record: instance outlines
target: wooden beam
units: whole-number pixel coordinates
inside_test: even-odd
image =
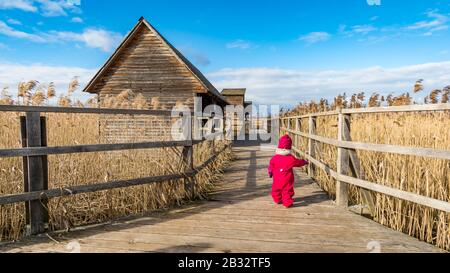
[[[316,131],[316,118],[312,116],[310,117],[309,118],[309,135],[315,135]],[[315,141],[311,138],[309,138],[308,141],[308,153],[311,157],[315,158]],[[314,166],[310,164],[309,166],[308,164],[308,174],[310,177],[314,177]],[[292,130],[287,130],[290,131]]]
[[[349,141],[340,141],[338,140],[301,132],[297,132],[292,130],[288,130],[285,128],[281,128],[284,130],[289,132],[293,134],[297,134],[304,137],[320,142],[325,143],[337,147],[345,148],[350,149],[371,151],[389,153],[405,155],[418,156],[440,159],[450,160],[450,151],[430,148],[412,147],[400,146],[396,145],[380,144],[365,143]]]
[[[434,111],[443,111],[450,110],[450,104],[445,103],[443,104],[435,104],[413,105],[398,106],[380,107],[370,107],[364,108],[346,109],[342,109],[342,114],[354,114],[377,113],[382,113],[405,112],[411,112]],[[321,112],[298,116],[284,117],[280,119],[297,118],[304,118],[324,116],[338,115],[339,113],[336,109],[336,111]]]
[[[28,146],[27,137],[26,116],[20,116],[21,136],[21,144],[23,148],[29,147]],[[23,172],[23,182],[24,192],[29,192],[28,177],[28,160],[27,156],[23,156],[22,160]],[[30,219],[29,212],[29,208],[30,204],[29,202],[25,202],[25,221],[27,229],[28,230],[29,230]],[[29,232],[28,231],[25,233],[29,234]]]
[[[27,161],[27,167],[28,173],[23,175],[28,175],[28,190],[31,192],[44,191],[48,189],[45,186],[45,179],[43,158],[40,156],[28,156]],[[44,232],[46,227],[46,218],[48,221],[48,211],[45,205],[47,200],[43,197],[42,200],[34,200],[29,203],[30,231],[31,235],[39,234]],[[38,147],[42,145],[42,138],[41,140],[42,132],[40,114],[39,112],[30,112],[26,114],[27,143],[28,147]]]
[[[83,193],[89,193],[113,189],[124,188],[129,187],[149,184],[185,178],[186,176],[190,176],[194,173],[188,173],[184,174],[179,174],[159,176],[150,177],[118,181],[85,185],[75,186],[62,189],[55,189],[39,191],[35,191],[27,193],[13,195],[9,195],[0,197],[0,205],[31,201],[32,202],[38,202],[43,198],[47,198],[47,199],[59,197],[75,195]]]
[[[65,107],[41,106],[32,106],[10,105],[0,105],[0,112],[30,112],[53,113],[68,113],[91,114],[105,114],[128,115],[139,115],[162,116],[171,116],[172,112],[169,110],[151,110],[129,109],[122,109],[100,108],[87,108]]]
[[[349,198],[348,197],[348,185],[342,181],[337,180],[336,189],[336,202],[338,206],[343,207],[348,207]],[[349,169],[349,155],[347,149],[339,147],[337,157],[337,174],[347,174]],[[338,123],[338,141],[342,141],[345,134],[349,134],[347,133],[348,128],[345,124],[345,119],[344,115],[340,112]]]
[[[12,204],[22,202],[27,202],[32,201],[39,202],[44,199],[49,199],[59,197],[75,195],[83,193],[89,193],[113,189],[144,185],[155,183],[161,183],[166,181],[183,179],[192,177],[204,169],[210,164],[215,161],[220,154],[230,147],[230,144],[221,149],[218,153],[212,156],[201,165],[190,171],[184,173],[167,175],[142,178],[109,182],[105,183],[99,183],[70,187],[63,189],[56,189],[37,191],[19,194],[2,196],[0,198],[0,205]]]
[[[182,173],[189,173],[193,171],[193,155],[194,157],[193,142],[189,145],[184,146],[181,154],[182,166],[183,166]],[[185,193],[186,192],[189,199],[193,198],[195,193],[194,182],[190,177],[186,177],[183,182],[184,182]],[[193,127],[195,122],[191,117],[187,117],[183,116],[183,128],[189,127],[189,132],[188,139],[193,139],[194,129]]]
[[[153,142],[131,143],[103,144],[83,145],[71,146],[49,147],[31,147],[19,149],[0,149],[0,158],[5,157],[13,157],[34,156],[53,155],[60,154],[83,153],[114,151],[128,150],[161,148],[174,147],[188,146],[192,145],[192,141],[165,141],[161,142]]]

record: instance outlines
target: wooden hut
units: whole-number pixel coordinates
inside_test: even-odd
[[[145,99],[144,109],[163,109],[170,110],[176,105],[185,105],[194,112],[194,97],[201,98],[203,107],[213,103],[223,107],[229,103],[198,69],[158,32],[143,16],[116,50],[85,88],[83,91],[98,95],[100,105],[105,105],[110,98],[114,97],[127,90],[132,91],[134,95],[141,94]],[[105,120],[102,128],[106,135],[115,137],[120,136],[121,140],[131,138],[123,134],[130,134],[133,141],[137,135],[146,139],[166,138],[170,135],[171,119],[154,117],[155,119],[135,122],[128,120]]]
[[[245,98],[246,92],[246,88],[234,88],[232,89],[223,89],[221,93],[231,105],[237,106],[241,106],[245,109],[249,109],[248,106],[252,106],[252,101],[246,101]],[[233,129],[235,135],[239,135],[245,132],[245,134],[249,134],[250,129],[251,125],[251,121],[252,111],[249,111],[243,114],[245,115],[244,119],[244,124],[237,115],[227,117],[233,120]]]

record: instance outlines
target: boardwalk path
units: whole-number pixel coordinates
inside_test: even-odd
[[[145,217],[133,218],[98,226],[80,229],[62,236],[52,235],[59,243],[45,237],[28,239],[22,242],[1,247],[0,252],[68,252],[66,243],[75,241],[79,243],[81,252],[303,252],[369,252],[367,245],[373,241],[380,242],[381,252],[439,252],[439,249],[340,208],[335,207],[324,192],[314,183],[303,175],[299,175],[301,182],[297,184],[296,190],[298,194],[295,207],[288,210],[272,203],[269,194],[271,182],[266,173],[266,166],[273,152],[261,150],[259,146],[248,146],[234,147],[237,159],[228,169],[224,178],[212,195],[210,201],[201,202],[168,212],[151,214]]]

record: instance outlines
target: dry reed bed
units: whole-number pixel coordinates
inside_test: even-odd
[[[433,148],[445,150],[450,150],[450,110],[441,112],[387,113],[373,114],[360,114],[351,116],[351,136],[353,141],[406,146]],[[450,161],[437,159],[366,151],[357,151],[366,180],[445,201],[450,202]],[[382,224],[438,246],[450,251],[450,214],[377,193],[372,193],[375,201],[375,209],[374,220]],[[337,138],[337,116],[317,117],[317,135],[333,138]],[[336,170],[337,148],[329,145],[316,142],[316,157],[320,160]],[[315,172],[315,178],[323,189],[327,191],[331,198],[335,197],[336,181],[320,169]],[[361,191],[356,187],[350,186],[350,203],[355,204],[362,204]],[[293,137],[299,147],[305,152],[308,146],[306,138],[300,137]],[[308,119],[302,119],[301,132],[308,132]]]
[[[63,188],[79,185],[183,172],[184,167],[180,158],[181,148],[162,148],[156,149],[78,154],[56,155],[49,156],[49,188]],[[188,201],[182,180],[150,185],[132,187],[124,189],[118,189],[53,199],[49,202],[50,226],[52,230],[70,229],[71,227],[102,222],[127,215],[167,208]],[[46,114],[49,146],[92,144],[104,142],[98,128],[99,120],[99,115],[61,114]],[[0,240],[16,240],[22,236],[25,228],[24,204],[0,206]],[[23,192],[22,158],[0,158],[0,195],[19,193]],[[224,166],[231,158],[231,152],[229,148],[216,159],[212,164],[196,175],[195,198],[204,198],[220,175]],[[21,148],[19,121],[19,113],[0,113],[0,148]],[[214,149],[218,150],[229,143],[217,141],[213,147],[208,141],[194,146],[195,165],[198,166],[213,155]]]

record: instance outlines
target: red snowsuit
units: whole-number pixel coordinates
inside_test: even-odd
[[[295,179],[293,169],[295,167],[302,167],[309,164],[307,161],[298,159],[291,155],[290,151],[292,147],[292,140],[287,134],[280,139],[276,155],[271,160],[268,168],[269,176],[273,177],[272,196],[275,203],[282,204],[286,207],[291,207],[294,202],[293,198],[294,194],[294,183]]]

